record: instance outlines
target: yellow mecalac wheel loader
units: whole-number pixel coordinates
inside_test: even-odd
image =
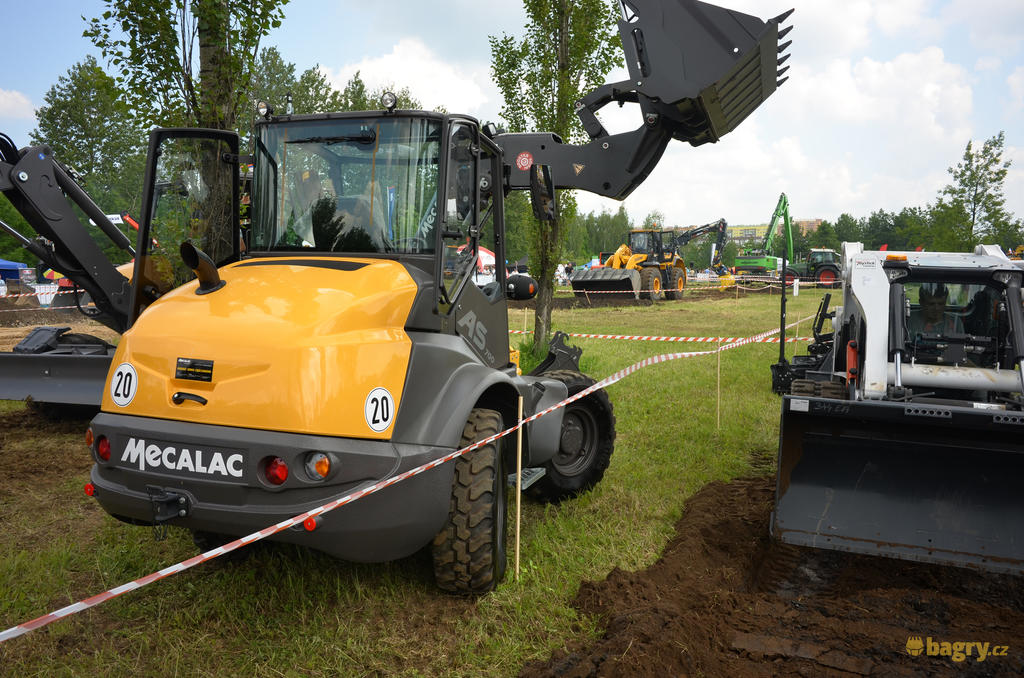
[[[724,218],[715,222],[685,230],[665,230],[639,229],[629,232],[625,243],[603,261],[603,267],[575,271],[569,279],[576,296],[583,297],[588,293],[618,291],[639,298],[656,301],[666,298],[674,300],[681,298],[687,281],[685,264],[679,254],[679,249],[694,239],[710,233],[717,234],[711,265],[717,272],[728,273],[721,264],[721,252],[727,238],[727,224]]]
[[[809,355],[795,357],[793,365],[772,366],[777,386],[789,386],[783,398],[776,501],[772,521],[772,535],[786,543],[1019,574],[1024,572],[1024,380],[1020,366],[1024,355],[1024,313],[1021,289],[1024,269],[995,246],[980,246],[972,253],[864,251],[860,243],[844,243],[842,258],[843,304],[830,314],[822,303]],[[831,335],[818,334],[826,315],[834,317]]]
[[[625,1],[619,28],[631,77],[582,97],[578,111],[592,140],[581,146],[566,144],[550,133],[504,134],[467,116],[393,109],[394,98],[382,97],[383,111],[276,116],[265,104],[255,128],[249,228],[239,229],[238,138],[233,132],[157,128],[151,134],[127,330],[119,343],[91,431],[95,497],[107,512],[129,523],[188,528],[202,547],[255,531],[483,440],[515,423],[519,398],[528,417],[595,383],[563,348],[531,374],[519,375],[510,360],[506,299],[528,298],[532,280],[496,269],[494,281],[478,285],[474,279],[482,240],[492,245],[496,261],[505,260],[504,198],[510,190],[530,190],[537,217],[553,218],[555,188],[576,188],[622,199],[646,178],[673,137],[700,146],[729,132],[777,88],[779,24],[691,0]],[[272,536],[355,561],[378,562],[401,558],[430,546],[438,585],[449,592],[476,593],[494,588],[504,573],[507,473],[514,466],[515,436],[507,436],[332,512],[312,531],[289,529]],[[532,469],[530,493],[544,501],[561,501],[595,486],[609,464],[615,438],[613,407],[602,390],[527,424],[523,435],[525,468]],[[636,131],[610,135],[598,124],[594,112],[611,101],[638,103],[644,120]]]

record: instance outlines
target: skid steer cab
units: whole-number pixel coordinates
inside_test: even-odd
[[[261,529],[491,437],[516,422],[520,400],[525,417],[546,410],[595,383],[578,370],[578,354],[558,343],[541,366],[524,376],[510,359],[506,301],[534,295],[538,286],[526,276],[506,276],[505,195],[512,190],[530,190],[535,216],[544,223],[556,217],[555,188],[579,188],[622,199],[649,175],[671,138],[702,146],[733,130],[781,84],[779,23],[692,1],[628,0],[619,27],[631,80],[602,86],[578,102],[578,113],[591,140],[583,145],[565,144],[552,133],[505,134],[465,116],[393,109],[393,95],[379,111],[276,116],[265,104],[253,133],[252,157],[240,157],[237,135],[209,130],[165,129],[152,132],[129,310],[129,328],[116,349],[98,417],[91,424],[94,494],[105,511],[128,522],[188,528],[202,548]],[[491,590],[504,575],[507,470],[513,466],[510,435],[331,512],[313,532],[289,529],[272,536],[359,562],[401,558],[429,546],[440,588],[465,594]],[[523,464],[532,471],[529,492],[544,501],[560,501],[594,487],[609,465],[615,437],[613,408],[606,394],[599,390],[528,423],[523,434]],[[609,136],[593,113],[612,101],[639,105],[643,123],[634,131]],[[252,162],[247,228],[240,229],[238,173]]]
[[[793,361],[790,393],[783,397],[776,504],[772,523],[773,535],[789,543],[1004,572],[1024,573],[1024,501],[1019,490],[1024,476],[1024,375],[1024,314],[1021,291],[1023,270],[996,246],[980,246],[972,253],[864,251],[860,243],[843,243],[843,305],[835,310],[832,335],[818,335],[828,302],[822,303],[810,353]]]

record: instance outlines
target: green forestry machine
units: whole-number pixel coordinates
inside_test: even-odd
[[[771,525],[773,536],[786,543],[1016,574],[1024,574],[1024,428],[1024,307],[1022,262],[1010,261],[998,246],[979,246],[971,253],[865,251],[860,243],[843,243],[842,304],[829,313],[830,294],[825,294],[814,325],[815,340],[806,355],[772,366],[774,390],[783,392],[776,500]],[[827,318],[832,318],[833,331],[821,331]]]
[[[803,261],[798,262],[794,260],[792,225],[789,212],[789,203],[786,193],[781,193],[764,239],[759,247],[745,249],[735,260],[735,270],[738,275],[777,276],[780,270],[780,259],[771,254],[771,246],[781,224],[783,228],[786,245],[786,267],[784,275],[787,282],[797,279],[818,282],[830,287],[838,283],[840,265],[839,254],[831,249],[815,248],[811,250]]]

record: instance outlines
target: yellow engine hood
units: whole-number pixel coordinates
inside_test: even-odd
[[[202,423],[315,434],[377,439],[390,438],[407,371],[411,343],[404,328],[418,287],[403,266],[390,260],[283,258],[253,259],[223,267],[219,272],[226,286],[209,294],[196,295],[196,280],[169,293],[151,305],[121,339],[104,392],[103,411]],[[213,363],[209,381],[182,378],[178,359],[201,361],[191,376],[205,376],[207,362]],[[134,374],[115,402],[114,388],[124,388],[118,369]],[[205,405],[188,398],[175,405],[173,395],[182,392],[207,400]],[[381,390],[385,389],[392,400],[382,410]],[[370,403],[371,391],[378,402]]]

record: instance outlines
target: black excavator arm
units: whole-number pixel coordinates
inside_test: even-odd
[[[727,221],[723,218],[717,221],[690,229],[679,234],[674,238],[673,245],[677,249],[686,245],[693,239],[712,232],[716,232],[715,248],[711,269],[720,275],[728,272],[721,261],[722,253],[727,237]]]
[[[550,166],[555,188],[578,189],[622,200],[650,175],[670,140],[677,139],[695,146],[716,141],[736,127],[785,81],[787,54],[782,55],[792,41],[780,42],[793,26],[779,30],[779,24],[791,14],[793,9],[765,22],[756,17],[695,0],[620,0],[622,16],[618,26],[630,79],[602,86],[577,101],[576,111],[590,140],[583,145],[565,144],[555,133],[500,133],[493,138],[505,155],[505,190],[530,189],[530,168],[534,163]],[[603,106],[613,102],[639,104],[643,125],[631,132],[609,135],[595,115]]]
[[[68,171],[54,158],[50,148],[44,145],[17,149],[9,137],[0,133],[0,190],[40,237],[30,239],[0,220],[0,230],[6,231],[48,267],[66,276],[88,293],[95,305],[94,310],[83,308],[91,317],[118,332],[124,332],[128,326],[130,291],[130,282],[116,267],[93,239],[87,227],[75,214],[71,204],[76,205],[118,247],[134,257],[134,250],[128,237],[113,225],[104,212],[77,183]]]

